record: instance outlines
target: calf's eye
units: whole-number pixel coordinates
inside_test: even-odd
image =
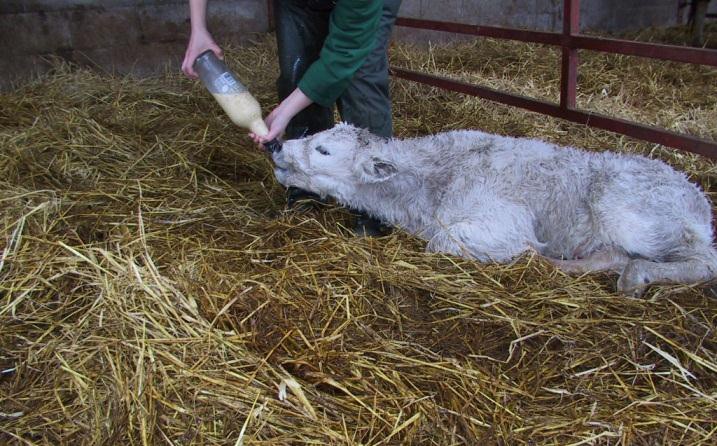
[[[322,155],[330,155],[329,151],[327,150],[322,146],[316,146],[315,149],[318,152]]]

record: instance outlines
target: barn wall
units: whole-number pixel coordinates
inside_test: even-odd
[[[15,82],[46,70],[48,65],[44,60],[49,55],[55,55],[78,63],[95,65],[104,70],[145,75],[158,72],[170,65],[176,69],[181,62],[189,34],[188,1],[182,0],[1,0],[0,5],[0,40],[3,50],[0,56],[0,87],[8,88]],[[208,24],[218,42],[241,42],[255,32],[265,32],[268,28],[267,0],[209,0]]]
[[[0,0],[0,40],[3,50],[0,54],[0,88],[7,88],[15,82],[47,69],[44,59],[49,55],[55,55],[75,62],[95,65],[104,70],[143,75],[157,72],[169,66],[176,70],[183,55],[189,33],[188,0]],[[556,31],[561,29],[562,0],[403,0],[400,16]],[[670,26],[677,22],[677,0],[582,0],[581,5],[582,29],[616,32],[650,26]],[[268,31],[267,0],[209,0],[209,26],[219,43],[241,42],[256,32]],[[397,27],[395,35],[398,40],[446,39],[453,35],[443,33],[434,33]],[[712,11],[717,8],[716,0],[711,6]]]
[[[438,2],[431,0],[403,0],[401,15],[405,17],[440,20],[473,24],[524,28],[545,31],[562,31],[562,0],[445,0]],[[581,0],[581,29],[613,33],[639,29],[651,26],[667,26],[676,25],[678,16],[677,0]],[[433,32],[398,29],[397,34],[398,39],[445,40],[450,34]]]

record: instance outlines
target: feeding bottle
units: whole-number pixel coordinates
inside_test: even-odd
[[[268,130],[262,118],[260,105],[248,90],[228,68],[226,64],[215,55],[213,51],[207,50],[198,56],[194,63],[194,68],[202,82],[234,123],[239,126],[249,130],[257,135],[262,136],[267,134]],[[270,152],[281,151],[281,143],[274,139],[263,144]]]

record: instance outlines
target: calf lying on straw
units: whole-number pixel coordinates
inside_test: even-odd
[[[427,250],[471,257],[483,261],[506,262],[532,248],[569,273],[608,270],[619,273],[618,290],[637,297],[651,284],[704,282],[717,277],[717,253],[712,245],[711,205],[700,189],[663,162],[639,156],[613,153],[594,153],[556,146],[542,141],[507,137],[475,131],[455,131],[413,139],[383,139],[346,124],[340,124],[331,129],[303,139],[287,141],[280,152],[274,153],[275,173],[280,183],[332,196],[340,203],[365,211],[385,221],[428,240]]]

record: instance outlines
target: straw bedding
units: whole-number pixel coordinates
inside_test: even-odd
[[[52,74],[0,96],[0,201],[3,245],[0,274],[0,444],[184,445],[411,444],[599,445],[717,444],[717,302],[708,288],[655,287],[640,301],[614,294],[614,275],[596,274],[570,278],[529,254],[508,265],[493,265],[423,252],[424,243],[400,231],[378,239],[356,239],[349,235],[350,214],[334,205],[303,213],[284,211],[284,192],[273,178],[270,161],[229,121],[201,86],[172,72],[157,79],[117,78],[57,63]],[[717,73],[714,69],[585,53],[581,66],[579,105],[717,140]],[[457,128],[476,128],[504,134],[536,137],[590,149],[637,152],[661,158],[688,173],[714,197],[715,165],[704,158],[404,81],[393,80],[395,127],[400,137]],[[440,73],[555,101],[558,93],[558,51],[541,47],[482,40],[425,49],[396,44],[391,51],[395,65]],[[277,101],[273,91],[274,43],[270,37],[259,37],[256,44],[228,51],[228,60],[267,110]]]

